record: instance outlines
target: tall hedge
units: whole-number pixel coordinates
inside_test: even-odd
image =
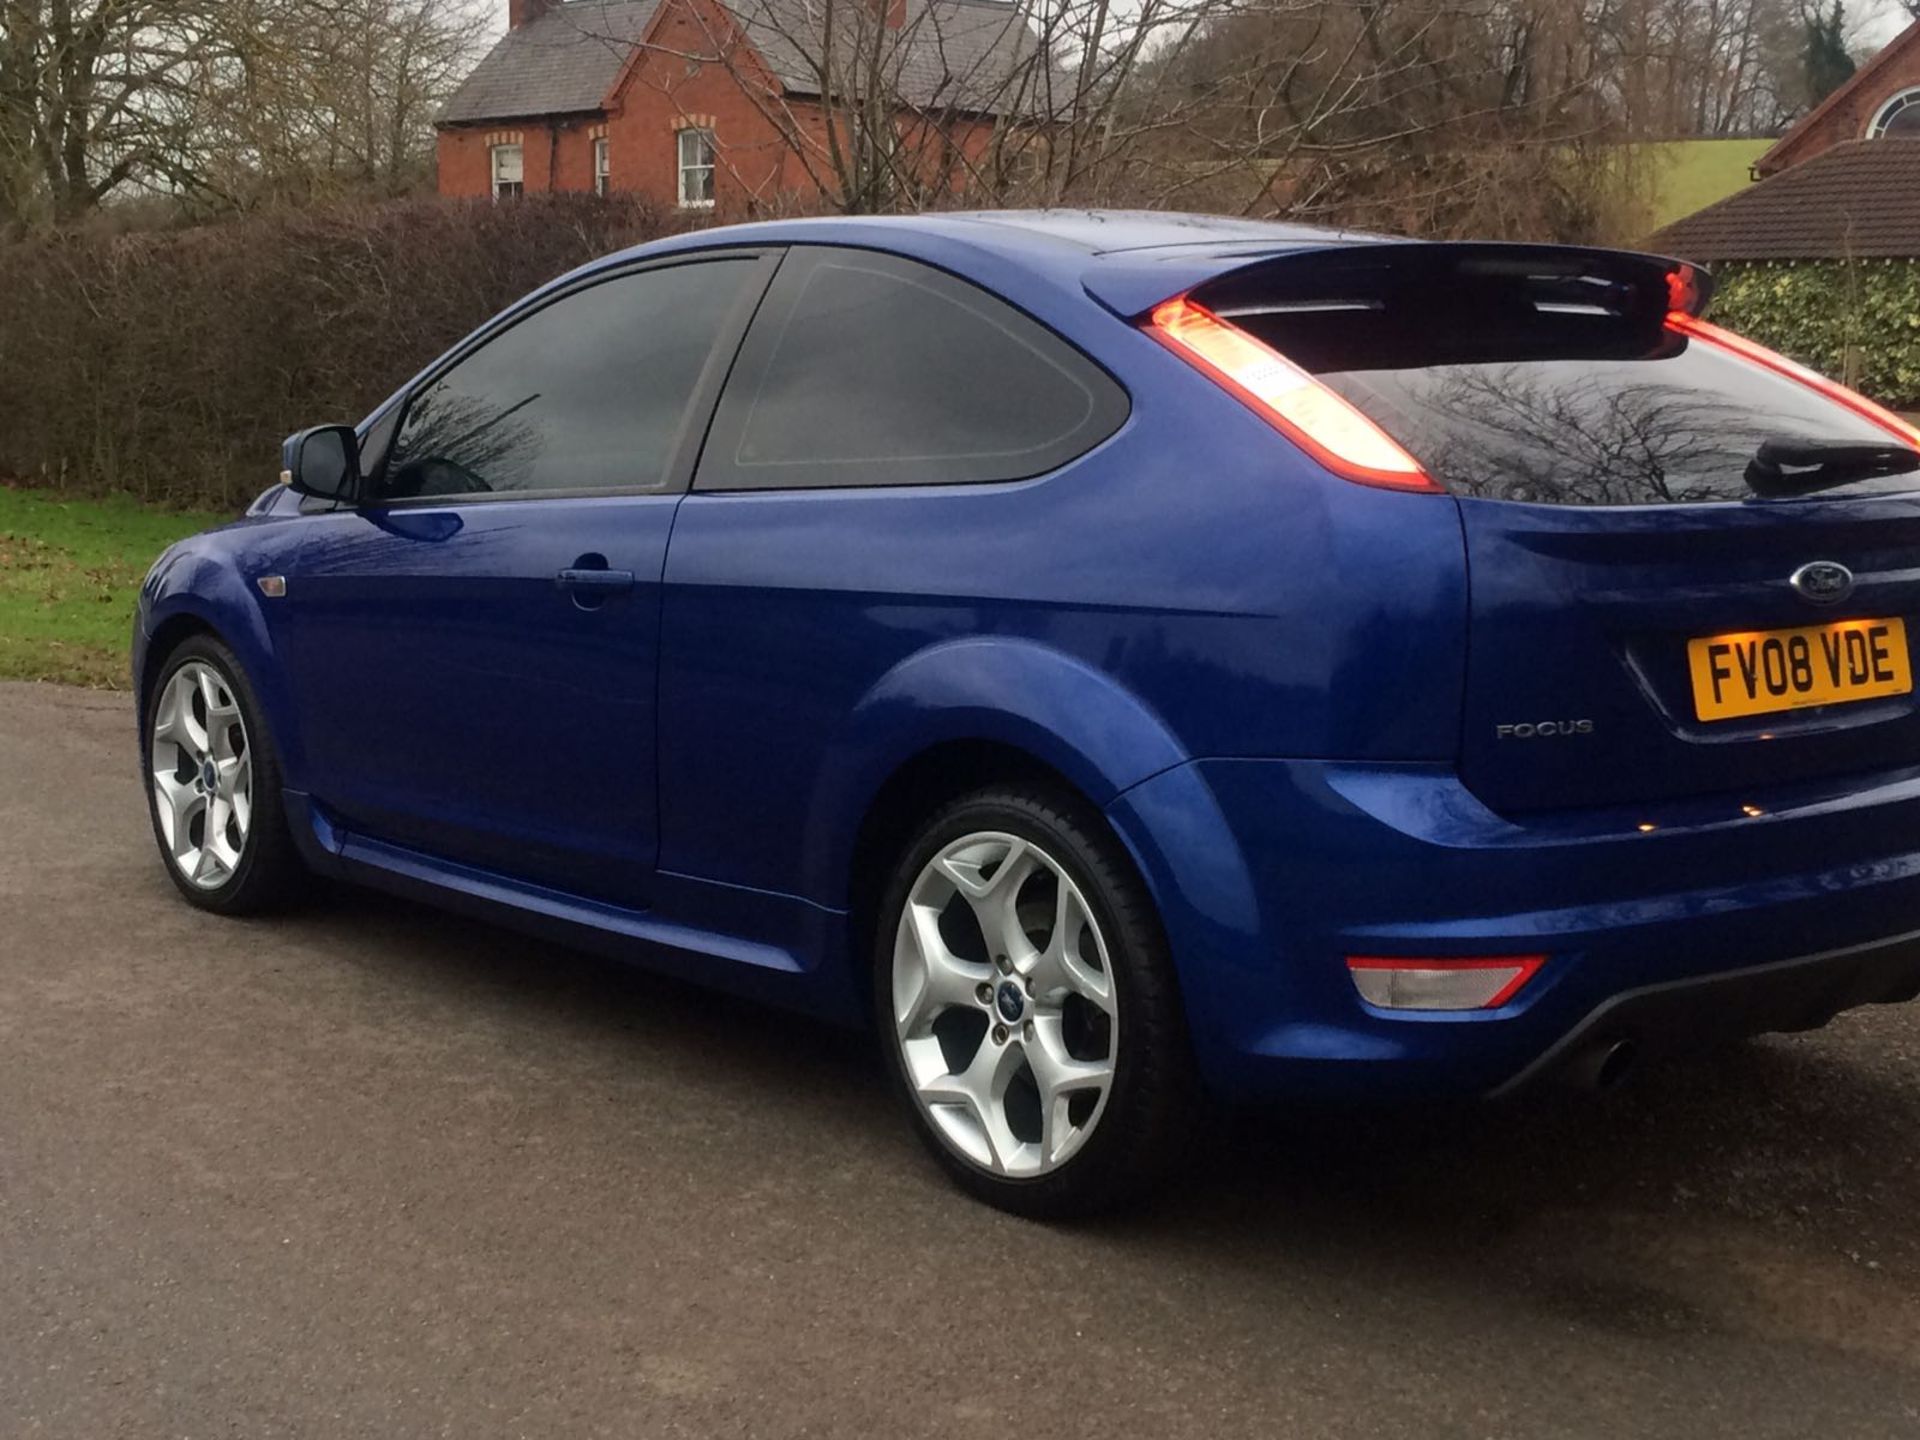
[[[1709,314],[1714,320],[1758,340],[1829,376],[1850,379],[1870,397],[1898,409],[1920,410],[1920,260],[1876,260],[1730,263],[1713,267],[1717,285]]]
[[[151,499],[190,505],[238,505],[276,474],[280,436],[304,424],[358,418],[446,346],[525,291],[589,258],[666,233],[682,222],[636,198],[528,196],[512,204],[423,200],[291,212],[184,231],[114,235],[68,235],[0,245],[0,477],[75,490],[128,490]],[[1855,372],[1864,391],[1898,408],[1920,409],[1920,260],[1719,265],[1713,317],[1836,377]]]
[[[559,195],[529,197],[511,204],[426,200],[292,212],[183,231],[121,235],[67,235],[0,246],[0,478],[78,490],[128,490],[154,500],[193,505],[237,505],[273,481],[281,436],[305,424],[358,419],[431,358],[514,298],[580,262],[673,229],[676,218],[638,200]]]

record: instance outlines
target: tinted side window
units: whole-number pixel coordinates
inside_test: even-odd
[[[1060,466],[1113,433],[1128,413],[1126,394],[1101,369],[1055,335],[984,291],[928,267],[889,256],[835,249],[792,250],[741,352],[704,455],[695,488],[720,489],[959,483],[1027,478]]]
[[[718,260],[661,268],[623,276],[562,296],[490,339],[411,397],[387,464],[380,496],[390,499],[486,493],[630,490],[662,487],[687,403],[732,304],[755,267],[744,260]]]

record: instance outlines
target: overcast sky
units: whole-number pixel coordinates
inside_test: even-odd
[[[1881,47],[1912,22],[1912,15],[1896,0],[1856,0],[1856,5],[1849,5],[1850,21],[1857,17],[1857,49],[1870,52]]]

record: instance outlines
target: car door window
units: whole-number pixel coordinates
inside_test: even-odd
[[[665,486],[685,410],[717,337],[755,267],[743,259],[720,259],[631,273],[562,295],[496,334],[420,388],[409,400],[377,492],[381,501],[472,495],[580,493],[657,490]]]
[[[1125,392],[1097,365],[1044,327],[980,288],[918,263],[867,252],[820,248],[791,251],[745,345],[722,401],[695,485],[699,490],[963,483],[1027,478],[1058,467],[1113,433],[1129,412]]]

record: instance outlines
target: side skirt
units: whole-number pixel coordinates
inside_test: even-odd
[[[285,791],[288,822],[304,860],[318,873],[522,931],[534,937],[645,967],[684,980],[850,1026],[867,1023],[866,987],[851,973],[848,914],[815,905],[801,898],[663,872],[656,875],[654,908],[634,910],[549,889],[343,830],[305,793]]]

